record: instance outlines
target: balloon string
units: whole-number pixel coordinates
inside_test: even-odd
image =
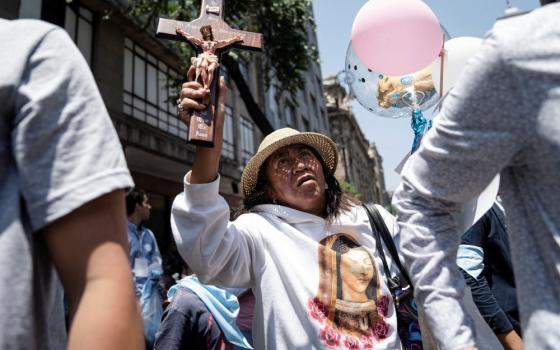
[[[445,46],[444,48],[445,40],[445,33],[443,33],[442,47],[440,53],[440,87],[439,91],[440,95],[440,99],[443,95],[444,75],[444,68],[445,50]],[[441,106],[440,109],[441,111]]]
[[[411,127],[414,133],[414,138],[412,146],[411,153],[414,153],[418,148],[424,132],[428,130],[431,126],[431,120],[427,121],[419,108],[415,108],[412,113],[411,123]]]

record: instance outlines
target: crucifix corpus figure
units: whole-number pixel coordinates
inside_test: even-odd
[[[259,51],[262,47],[262,34],[232,29],[223,19],[223,0],[202,0],[201,13],[200,17],[190,22],[184,22],[160,18],[155,36],[175,40],[185,40],[197,51],[197,56],[191,58],[191,65],[186,77],[190,81],[198,81],[206,88],[210,90],[209,99],[200,102],[205,105],[207,109],[192,111],[188,111],[190,116],[189,129],[186,142],[208,147],[214,147],[214,118],[213,111],[217,106],[218,80],[221,54],[227,49],[234,47]]]
[[[216,54],[216,49],[222,49],[237,42],[242,42],[243,40],[239,34],[228,40],[214,41],[214,38],[211,25],[205,25],[200,28],[203,40],[197,38],[184,31],[181,27],[177,26],[176,31],[192,44],[201,48],[202,52],[197,56],[191,58],[191,63],[194,68],[195,74],[194,80],[198,81],[200,76],[202,79],[202,83],[205,88],[210,87],[213,79],[214,72],[219,66],[219,60]],[[192,80],[192,75],[187,79]]]

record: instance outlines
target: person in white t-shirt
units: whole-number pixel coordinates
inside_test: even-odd
[[[344,195],[334,175],[337,163],[337,147],[331,139],[319,133],[301,132],[288,128],[277,130],[266,137],[243,171],[241,183],[245,197],[242,208],[234,221],[230,221],[230,211],[226,202],[218,193],[220,182],[218,170],[222,142],[225,86],[221,78],[214,148],[197,147],[192,169],[184,178],[185,189],[174,201],[172,212],[172,229],[179,252],[201,281],[231,287],[251,288],[255,296],[253,327],[255,349],[400,349],[395,309],[365,210],[352,202]],[[198,82],[184,83],[181,93],[179,117],[188,125],[188,110],[205,108],[197,100],[209,93]],[[398,230],[394,217],[380,206],[376,206],[394,239],[398,240]],[[396,270],[389,258],[390,271]]]
[[[143,346],[141,320],[134,294],[127,251],[124,191],[134,185],[118,137],[87,62],[63,28],[42,21],[26,19],[10,20],[0,19],[0,209],[0,349],[51,350],[138,349]],[[65,321],[64,298],[68,309],[68,330]]]

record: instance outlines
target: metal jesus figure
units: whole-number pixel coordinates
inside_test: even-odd
[[[205,25],[200,28],[203,40],[197,38],[184,31],[180,26],[176,26],[176,31],[192,44],[200,48],[203,51],[197,56],[191,58],[191,63],[195,70],[195,76],[194,80],[197,82],[200,76],[202,79],[202,83],[205,88],[209,88],[211,85],[215,70],[219,67],[219,60],[216,54],[216,50],[224,48],[235,43],[242,42],[243,40],[239,34],[230,39],[215,41],[214,38],[211,25]]]

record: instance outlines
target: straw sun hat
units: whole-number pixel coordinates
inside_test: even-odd
[[[266,136],[261,143],[255,155],[250,159],[242,173],[241,183],[245,197],[250,195],[257,183],[260,169],[270,155],[279,149],[286,146],[297,144],[303,144],[309,146],[315,150],[322,159],[328,170],[333,173],[336,168],[338,159],[337,149],[335,143],[328,137],[319,133],[309,132],[300,132],[291,128],[282,128]]]

